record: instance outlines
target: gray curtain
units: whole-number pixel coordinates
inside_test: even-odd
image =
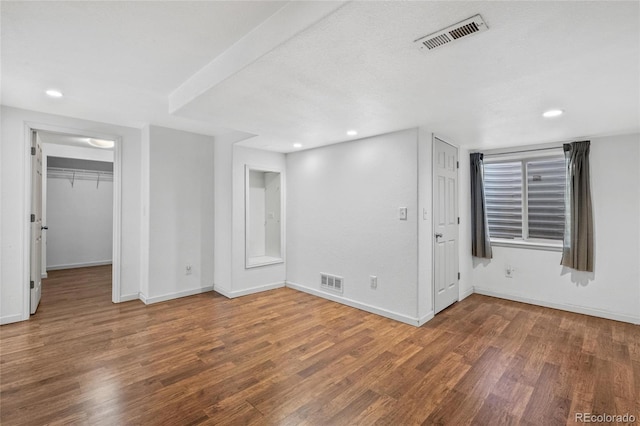
[[[566,160],[565,223],[563,250],[561,264],[579,271],[594,272],[594,241],[592,204],[590,186],[589,156],[590,146],[590,141],[583,141],[564,144],[565,162]]]
[[[490,259],[492,258],[492,253],[486,211],[486,204],[484,190],[484,178],[483,153],[472,153],[470,156],[470,172],[471,194],[471,220],[472,242],[472,256]]]

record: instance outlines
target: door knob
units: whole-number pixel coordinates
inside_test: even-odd
[[[48,230],[48,226],[41,226],[41,230]]]
[[[436,240],[438,238],[444,237],[443,236],[443,234],[441,233],[435,233]]]

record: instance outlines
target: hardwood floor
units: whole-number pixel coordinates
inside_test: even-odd
[[[506,424],[547,425],[574,424],[578,413],[640,416],[640,330],[638,326],[475,295],[455,304],[422,327],[413,327],[289,289],[281,289],[230,300],[213,292],[147,306],[138,301],[111,304],[110,267],[97,267],[65,271],[53,271],[44,283],[42,305],[30,321],[0,327],[0,421],[3,425],[80,424],[101,425],[150,424],[362,425],[467,424],[491,425]]]

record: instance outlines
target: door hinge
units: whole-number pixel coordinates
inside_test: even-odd
[[[36,155],[36,149],[35,147],[31,147],[31,155]]]
[[[33,222],[31,223],[35,222],[35,214],[31,214],[30,217],[30,222]]]
[[[460,280],[461,276],[460,272],[458,272],[458,280]]]
[[[34,281],[30,281],[30,288],[33,289],[35,288],[35,284]]]
[[[457,218],[457,223],[460,224],[460,217]]]
[[[459,161],[456,161],[456,168],[459,169]]]

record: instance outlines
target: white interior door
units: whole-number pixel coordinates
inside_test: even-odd
[[[459,297],[458,283],[459,279],[458,272],[458,152],[457,148],[434,137],[433,177],[434,247],[434,312],[437,313],[457,301]]]
[[[36,132],[32,130],[31,149],[31,214],[30,273],[30,313],[34,314],[38,307],[41,297],[42,238],[42,157],[42,147]]]

